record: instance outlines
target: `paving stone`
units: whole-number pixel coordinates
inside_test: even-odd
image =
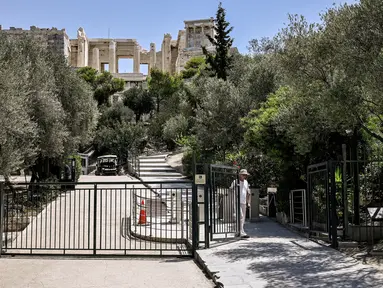
[[[244,228],[251,237],[246,241],[239,241],[204,250],[196,251],[210,271],[217,272],[218,281],[226,287],[284,287],[334,287],[338,288],[345,287],[353,287],[374,288],[383,287],[383,270],[371,265],[365,265],[352,258],[348,257],[333,249],[322,246],[314,242],[299,236],[265,217],[261,217],[261,221],[257,223],[247,223]]]

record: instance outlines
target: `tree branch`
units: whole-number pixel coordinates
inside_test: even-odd
[[[360,120],[361,128],[371,136],[383,143],[383,137],[370,130],[371,129],[367,128],[361,120],[360,118]]]

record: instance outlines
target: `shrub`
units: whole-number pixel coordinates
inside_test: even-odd
[[[175,148],[176,143],[180,138],[186,134],[188,127],[188,121],[183,115],[179,114],[179,115],[172,117],[168,120],[166,122],[163,128],[163,138],[165,141],[167,145],[171,150]]]

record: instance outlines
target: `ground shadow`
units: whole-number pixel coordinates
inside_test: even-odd
[[[318,245],[313,245],[312,241],[307,241],[309,245],[299,244],[304,243],[305,239],[292,234],[290,231],[284,231],[285,236],[278,235],[273,229],[260,229],[259,241],[253,240],[249,242],[240,242],[234,249],[232,245],[227,249],[214,252],[213,255],[232,263],[237,263],[246,266],[246,272],[252,278],[267,281],[266,287],[359,287],[367,288],[372,287],[383,287],[383,277],[380,271],[371,266],[362,265],[359,261],[345,256],[336,250]],[[284,237],[291,238],[283,242],[279,240]],[[270,241],[266,241],[267,234],[269,234]],[[274,224],[273,227],[277,229],[278,225]]]

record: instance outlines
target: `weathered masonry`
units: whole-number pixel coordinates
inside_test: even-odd
[[[171,34],[164,34],[163,40],[159,51],[157,51],[155,42],[150,44],[149,50],[143,49],[136,39],[87,38],[84,28],[80,27],[77,32],[77,39],[69,39],[65,29],[58,30],[57,28],[47,29],[43,29],[32,26],[28,30],[12,27],[8,30],[4,30],[0,28],[1,32],[13,35],[22,35],[26,34],[34,36],[66,56],[70,65],[74,67],[81,67],[90,66],[100,71],[107,70],[117,77],[124,79],[128,86],[137,84],[146,80],[147,75],[144,75],[140,70],[140,65],[144,64],[148,65],[148,74],[151,68],[156,68],[169,73],[178,73],[184,69],[184,66],[189,59],[196,56],[203,55],[201,46],[206,46],[208,50],[213,51],[214,47],[210,43],[206,35],[214,36],[214,18],[208,18],[208,19],[184,21],[185,26],[184,30],[179,30],[177,39],[173,40]],[[133,73],[121,73],[118,63],[120,59],[133,59]]]

